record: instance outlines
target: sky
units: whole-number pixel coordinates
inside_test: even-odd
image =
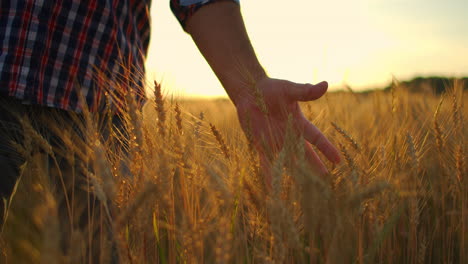
[[[393,76],[400,80],[404,80],[419,76],[441,75],[459,77],[468,75],[468,20],[466,16],[468,9],[468,0],[330,0],[326,1],[306,0],[241,0],[241,11],[251,40],[261,63],[271,77],[306,83],[315,83],[325,80],[329,82],[331,90],[340,89],[346,84],[357,90],[383,87],[389,83]],[[227,96],[223,88],[189,36],[182,29],[170,10],[168,0],[154,0],[151,10],[152,20],[152,34],[146,66],[148,80],[159,80],[166,89],[166,93],[179,97],[218,97]]]

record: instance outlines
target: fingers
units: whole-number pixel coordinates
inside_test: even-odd
[[[311,123],[304,118],[303,121],[303,135],[306,140],[317,147],[325,156],[327,159],[336,164],[340,162],[340,156],[339,152],[336,148],[323,134],[320,130]]]
[[[328,87],[328,82],[324,81],[315,85],[309,84],[300,84],[287,81],[285,87],[284,86],[286,96],[293,101],[308,101],[315,100],[319,98],[326,92]]]
[[[313,149],[310,143],[306,141],[304,145],[305,151],[304,155],[305,155],[306,160],[311,167],[314,171],[322,176],[327,175],[328,171],[325,165]],[[267,190],[271,190],[272,186],[272,162],[265,153],[259,151],[260,164],[265,186]]]
[[[310,143],[309,142],[305,142],[304,148],[305,146],[305,152],[306,158],[309,163],[312,167],[313,169],[317,170],[318,173],[320,173],[320,175],[324,175],[328,174],[328,169],[327,171],[326,167],[320,159],[316,152],[313,149]]]

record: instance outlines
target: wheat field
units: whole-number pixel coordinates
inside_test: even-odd
[[[24,131],[34,140],[17,147],[26,155],[21,178],[9,203],[8,215],[1,234],[0,263],[110,263],[117,258],[120,263],[468,263],[468,177],[466,159],[468,130],[463,119],[468,115],[467,95],[457,81],[441,95],[430,93],[412,93],[395,83],[390,91],[377,91],[364,94],[345,92],[329,93],[319,100],[300,105],[305,114],[342,152],[342,162],[337,166],[327,163],[330,174],[321,178],[302,160],[292,162],[291,157],[301,152],[301,142],[290,138],[273,162],[271,189],[265,186],[256,153],[250,148],[238,123],[235,109],[229,100],[177,100],[168,95],[169,87],[157,87],[156,94],[140,111],[131,102],[126,109],[124,123],[131,136],[123,143],[125,151],[115,147],[115,141],[125,140],[117,133],[105,141],[100,138],[94,115],[85,112],[83,129],[87,134],[82,153],[77,149],[77,139],[69,133],[59,133],[64,143],[61,149],[53,148],[31,129]],[[88,189],[100,202],[102,213],[88,230],[81,230],[61,217],[60,204],[67,204],[68,212],[78,212],[73,207],[73,191],[65,199],[56,194],[61,185],[54,186],[41,163],[41,154],[54,157],[63,156],[72,162],[77,155],[85,161]],[[98,251],[94,250],[90,244],[99,244]],[[91,228],[98,235],[89,235]]]

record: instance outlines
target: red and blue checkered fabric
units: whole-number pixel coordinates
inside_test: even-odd
[[[120,89],[132,85],[138,94],[144,95],[143,88],[144,64],[150,37],[150,0],[0,0],[0,95],[14,97],[28,104],[35,104],[80,112],[82,108],[79,103],[80,93],[90,108],[95,109],[102,103],[103,93],[103,84],[125,83],[125,85],[114,85]],[[171,0],[171,7],[178,20],[184,25],[186,19],[202,6],[217,0]]]

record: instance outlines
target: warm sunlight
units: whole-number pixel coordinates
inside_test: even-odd
[[[327,0],[240,0],[241,10],[230,0],[70,0],[66,1],[0,0],[0,203],[0,264],[19,263],[107,264],[126,263],[435,263],[468,263],[468,31],[468,0]],[[178,23],[187,25],[191,34],[186,34]]]
[[[460,76],[468,74],[468,21],[463,18],[464,2],[459,0],[451,1],[449,5],[436,1],[373,1],[369,0],[347,1],[321,1],[299,0],[287,2],[278,0],[257,0],[253,1],[241,1],[242,11],[250,36],[261,62],[271,76],[302,82],[318,82],[325,79],[335,88],[340,88],[344,82],[357,89],[376,88],[385,86],[394,74],[398,79],[405,79],[420,75],[435,75]],[[147,62],[148,77],[163,81],[171,90],[166,92],[179,96],[223,96],[225,92],[187,34],[183,32],[170,10],[168,1],[154,1],[152,10],[153,26],[151,45]]]

